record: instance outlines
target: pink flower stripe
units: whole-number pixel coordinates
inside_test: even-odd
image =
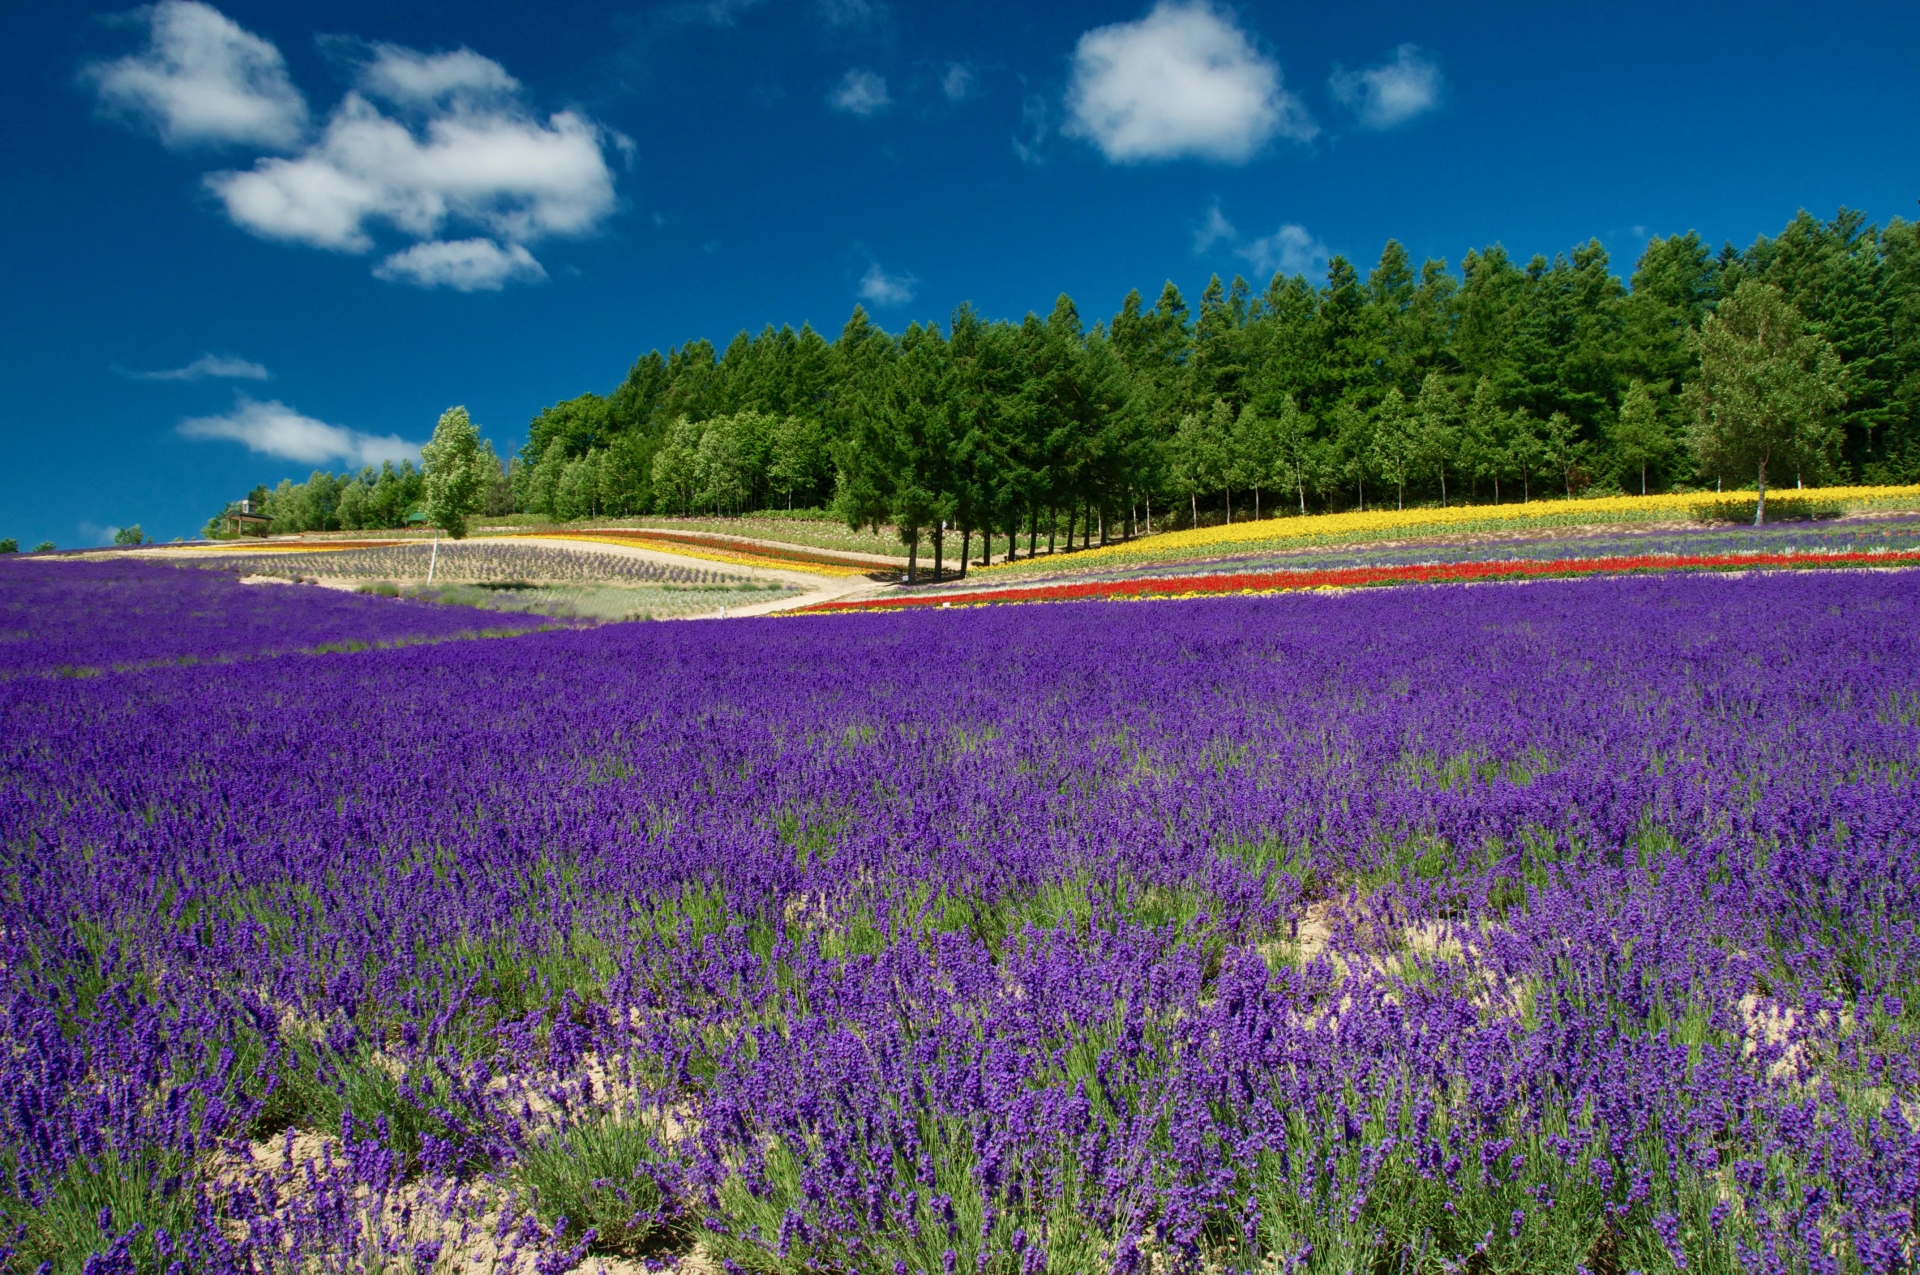
[[[1729,570],[1920,565],[1920,551],[1822,553],[1738,553],[1675,555],[1629,555],[1551,560],[1520,560],[1281,571],[1090,582],[903,598],[823,603],[803,609],[809,612],[884,610],[945,605],[962,606],[1026,602],[1168,597],[1328,588],[1351,588],[1399,584],[1467,582],[1515,578],[1566,577],[1689,570]]]

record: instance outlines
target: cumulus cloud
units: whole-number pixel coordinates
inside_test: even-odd
[[[104,106],[148,119],[170,147],[197,141],[246,141],[289,153],[260,156],[248,168],[209,173],[202,179],[236,225],[260,237],[350,253],[369,252],[381,227],[419,243],[388,256],[376,270],[381,277],[472,291],[546,276],[525,245],[548,236],[589,233],[617,206],[608,148],[633,156],[632,141],[571,110],[540,118],[529,109],[522,86],[502,65],[470,49],[425,53],[391,44],[325,36],[321,45],[353,64],[354,83],[315,137],[309,132],[306,103],[290,83],[279,50],[199,0],[165,0],[141,12],[150,27],[149,47],[139,55],[86,68]],[[466,230],[469,237],[448,236],[450,226]]]
[[[304,463],[319,464],[339,459],[355,466],[418,458],[419,447],[394,435],[376,436],[323,422],[303,415],[277,400],[259,402],[242,395],[227,415],[187,419],[177,428],[184,437],[242,442],[251,451]]]
[[[508,97],[519,93],[521,86],[499,63],[465,48],[448,53],[425,54],[399,46],[381,43],[371,46],[371,55],[362,66],[356,81],[366,94],[402,106],[428,110],[457,98],[467,100]]]
[[[138,379],[162,381],[194,381],[210,378],[264,380],[271,378],[267,368],[260,364],[229,355],[205,354],[180,368],[161,371],[132,374]]]
[[[1299,100],[1282,88],[1280,68],[1256,49],[1246,33],[1207,0],[1162,0],[1142,19],[1089,30],[1077,42],[1067,95],[1068,120],[1062,131],[1093,143],[1110,162],[1125,163],[1196,157],[1226,162],[1245,162],[1275,135],[1307,140],[1318,130]]]
[[[891,103],[884,77],[872,71],[855,68],[849,70],[828,96],[829,105],[834,109],[867,118],[885,109]]]
[[[971,69],[964,64],[952,63],[944,74],[941,82],[943,91],[949,102],[958,102],[969,96],[975,81],[975,76]]]
[[[1326,245],[1313,236],[1300,224],[1284,224],[1273,234],[1252,241],[1236,248],[1236,253],[1248,261],[1259,275],[1270,276],[1274,273],[1317,275],[1330,257]]]
[[[588,231],[613,209],[616,197],[598,126],[574,112],[562,111],[541,122],[511,105],[487,110],[460,108],[432,116],[419,133],[383,113],[359,92],[350,92],[334,112],[320,140],[296,158],[265,157],[248,170],[210,174],[206,180],[235,223],[260,236],[356,253],[372,246],[366,224],[378,219],[420,239],[435,235],[451,218],[476,224],[512,241]]]
[[[524,246],[516,243],[503,247],[488,239],[424,242],[388,257],[373,271],[378,278],[412,283],[424,287],[445,287],[464,292],[501,290],[506,283],[516,281],[534,282],[546,279],[546,271]]]
[[[1443,80],[1437,62],[1414,44],[1401,44],[1390,60],[1378,66],[1358,71],[1336,69],[1328,82],[1335,98],[1355,112],[1363,128],[1388,129],[1436,107]]]
[[[904,304],[913,298],[917,281],[911,274],[888,274],[877,261],[872,263],[860,282],[858,293],[861,298],[877,307],[889,307]]]
[[[82,78],[93,85],[104,110],[149,124],[170,149],[206,144],[247,143],[275,149],[291,149],[304,135],[308,117],[306,101],[289,80],[284,60],[274,43],[248,32],[214,8],[197,0],[163,0],[145,12],[149,43],[142,52],[115,60],[92,63],[83,69]]]

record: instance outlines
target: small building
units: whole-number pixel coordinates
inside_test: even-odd
[[[237,536],[266,536],[271,519],[255,510],[253,502],[249,499],[231,503],[225,515],[230,531]]]

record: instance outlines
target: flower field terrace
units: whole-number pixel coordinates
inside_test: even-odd
[[[1919,931],[1920,596],[1902,572],[1551,581],[1499,592],[1437,588],[1200,601],[1177,607],[1077,606],[552,632],[521,639],[0,685],[5,1196],[18,1260],[76,1270],[93,1247],[151,1269],[470,1270],[458,1227],[493,1228],[495,1264],[543,1269],[697,1250],[733,1272],[1132,1272],[1142,1270],[1911,1271],[1920,1170]]]
[[[1371,509],[1299,516],[1285,515],[1170,532],[1102,545],[1067,557],[1079,569],[1243,557],[1289,549],[1479,534],[1537,534],[1555,529],[1641,524],[1685,526],[1703,509],[1739,498],[1697,493],[1540,500],[1495,504],[1459,504],[1443,508]],[[1805,501],[1852,512],[1907,511],[1920,507],[1920,486],[1865,486],[1776,491],[1770,497],[1775,502]],[[1044,574],[1059,568],[1061,559],[1051,555],[997,564],[981,570],[993,576]]]
[[[93,674],[107,669],[172,662],[219,661],[321,649],[334,649],[472,637],[483,631],[473,616],[422,603],[401,603],[314,589],[244,586],[224,574],[164,563],[116,559],[101,562],[21,561],[0,563],[0,679],[27,674]],[[486,632],[532,629],[539,622],[518,617],[487,621]]]
[[[1694,527],[1628,530],[1585,527],[1544,535],[1467,536],[1330,549],[1290,548],[1223,558],[1077,565],[1073,556],[1059,562],[1053,574],[1021,584],[1001,574],[976,577],[983,589],[958,580],[906,594],[826,602],[806,609],[819,612],[1107,599],[1117,600],[1431,583],[1456,583],[1630,573],[1862,568],[1901,569],[1920,566],[1920,515],[1898,514],[1844,521],[1713,528]]]

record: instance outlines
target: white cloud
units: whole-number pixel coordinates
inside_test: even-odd
[[[207,378],[270,380],[269,370],[263,365],[229,355],[216,355],[207,353],[183,367],[169,370],[133,374],[138,379],[165,381],[194,381]]]
[[[603,132],[585,117],[563,110],[542,123],[511,105],[486,109],[459,107],[428,119],[422,136],[386,115],[359,93],[349,93],[333,114],[320,141],[295,158],[262,158],[249,171],[214,173],[205,178],[236,224],[258,235],[344,251],[365,251],[372,243],[365,224],[380,219],[419,239],[436,235],[451,218],[474,223],[513,241],[589,230],[615,207],[613,179],[602,150]]]
[[[383,261],[373,273],[380,278],[414,283],[423,287],[445,286],[462,292],[497,291],[510,281],[536,282],[548,278],[545,270],[523,245],[515,243],[503,248],[487,238],[452,241],[433,241],[420,243]]]
[[[1222,242],[1234,243],[1238,237],[1237,229],[1225,218],[1217,201],[1210,206],[1207,216],[1194,232],[1194,253],[1199,254],[1207,252],[1216,244]]]
[[[1236,253],[1248,261],[1259,274],[1269,276],[1274,273],[1316,275],[1330,256],[1326,245],[1313,236],[1300,224],[1287,224],[1281,226],[1274,234],[1254,240],[1236,249]]]
[[[1413,44],[1402,44],[1395,50],[1391,60],[1378,66],[1355,72],[1336,68],[1328,83],[1337,100],[1355,111],[1362,126],[1375,129],[1387,129],[1436,107],[1443,80],[1436,60]]]
[[[1282,88],[1279,67],[1255,48],[1245,31],[1205,0],[1161,0],[1143,19],[1089,30],[1077,42],[1067,100],[1069,119],[1063,131],[1093,143],[1109,161],[1119,163],[1163,160],[1189,156],[1228,162],[1245,162],[1274,135],[1309,140],[1318,130],[1300,102]]]
[[[306,130],[306,101],[289,80],[282,55],[274,44],[247,31],[209,5],[193,0],[163,0],[146,13],[150,40],[146,51],[116,60],[91,64],[81,74],[94,85],[103,108],[145,121],[155,129],[164,145],[177,149],[199,144],[248,143],[281,150],[296,145]]]
[[[958,102],[966,98],[971,91],[975,81],[975,76],[971,69],[964,64],[952,63],[942,77],[942,88],[949,102]]]
[[[863,117],[868,117],[885,109],[890,103],[885,78],[874,72],[856,68],[849,70],[828,96],[829,105],[835,109]]]
[[[860,282],[859,297],[878,307],[889,307],[904,304],[913,298],[917,281],[911,274],[889,275],[877,261],[872,263]]]
[[[498,63],[464,47],[451,53],[427,54],[385,43],[373,45],[372,56],[362,67],[357,78],[363,92],[398,105],[426,109],[454,98],[477,99],[517,95],[521,85]]]
[[[243,395],[238,397],[234,410],[223,416],[195,418],[182,421],[178,431],[188,438],[228,440],[244,443],[251,451],[316,465],[338,458],[352,465],[376,464],[386,460],[418,459],[419,447],[394,435],[374,436],[304,416],[276,400],[258,402]]]

